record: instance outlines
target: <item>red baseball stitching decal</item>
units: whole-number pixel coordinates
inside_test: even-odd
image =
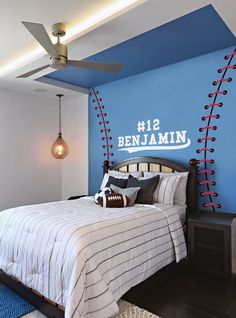
[[[209,114],[203,116],[201,121],[207,121],[207,126],[199,128],[199,132],[205,133],[205,136],[198,139],[199,144],[200,143],[204,142],[204,147],[197,149],[197,153],[203,155],[203,158],[198,160],[198,162],[203,164],[199,172],[198,171],[199,175],[204,175],[204,180],[199,181],[198,184],[206,186],[206,191],[199,192],[201,196],[207,196],[210,201],[203,203],[203,207],[211,207],[214,212],[216,208],[221,208],[221,205],[213,201],[213,198],[217,197],[219,193],[212,191],[210,187],[215,186],[215,181],[209,181],[209,175],[213,175],[215,173],[214,170],[208,168],[208,165],[215,163],[214,159],[208,159],[207,157],[208,153],[213,153],[215,148],[209,147],[209,143],[214,141],[217,139],[213,136],[209,136],[209,133],[217,129],[217,125],[210,125],[212,120],[217,120],[220,118],[220,114],[213,114],[215,107],[222,107],[224,103],[220,102],[216,102],[218,97],[222,97],[229,92],[226,90],[220,90],[222,83],[229,83],[232,81],[232,77],[225,78],[226,74],[228,70],[236,69],[236,65],[231,65],[232,60],[236,53],[236,48],[233,52],[225,56],[225,60],[229,60],[228,64],[218,69],[218,73],[223,73],[221,79],[215,81],[211,84],[214,86],[218,85],[217,90],[208,94],[208,98],[214,98],[212,103],[205,105],[204,108],[205,110],[209,110]]]
[[[111,132],[111,129],[109,127],[108,129],[109,121],[105,119],[107,117],[107,113],[103,111],[105,107],[106,106],[102,105],[101,106],[102,98],[98,97],[99,93],[99,92],[94,90],[94,88],[92,88],[90,94],[90,96],[93,96],[93,103],[96,103],[95,110],[99,111],[98,112],[97,116],[100,120],[99,121],[99,125],[101,125],[104,127],[99,131],[103,134],[102,139],[102,140],[104,143],[102,146],[105,151],[103,154],[110,163],[110,164],[114,163],[109,159],[114,155],[113,152],[109,149],[113,148],[113,146],[110,141],[112,140],[112,138],[109,133]]]

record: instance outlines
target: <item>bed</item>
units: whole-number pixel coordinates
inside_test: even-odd
[[[110,317],[117,313],[117,301],[128,290],[173,261],[179,261],[186,256],[186,248],[181,221],[175,206],[161,205],[149,205],[141,204],[120,209],[102,208],[96,205],[91,197],[87,197],[77,200],[56,202],[31,206],[21,207],[4,211],[0,215],[0,256],[1,280],[26,298],[30,298],[34,305],[49,317],[98,318]],[[110,170],[129,172],[136,171],[171,172],[188,172],[186,216],[196,209],[197,160],[191,160],[188,168],[171,161],[159,158],[141,157],[123,161],[110,167],[106,160],[103,167],[105,174]]]

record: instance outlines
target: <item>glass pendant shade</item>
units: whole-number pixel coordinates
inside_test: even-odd
[[[54,143],[52,144],[51,149],[52,156],[57,159],[64,159],[69,153],[69,149],[67,143],[63,140],[61,132],[60,134],[59,132],[58,137]]]
[[[59,98],[59,130],[58,137],[51,147],[51,153],[54,158],[59,159],[64,159],[69,153],[69,149],[67,143],[63,140],[62,136],[61,127],[61,97],[65,95],[59,94],[55,96],[58,96]]]

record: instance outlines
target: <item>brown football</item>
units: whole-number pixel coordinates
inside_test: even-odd
[[[103,207],[115,208],[119,208],[127,206],[128,204],[129,198],[124,195],[117,193],[112,193],[105,195],[101,198],[103,199],[98,201],[99,205]]]

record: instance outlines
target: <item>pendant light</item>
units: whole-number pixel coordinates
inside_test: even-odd
[[[51,152],[54,158],[59,159],[64,159],[69,153],[69,151],[67,143],[63,140],[62,136],[61,127],[61,98],[65,95],[61,94],[59,94],[55,95],[59,98],[59,130],[58,137],[51,147]]]

